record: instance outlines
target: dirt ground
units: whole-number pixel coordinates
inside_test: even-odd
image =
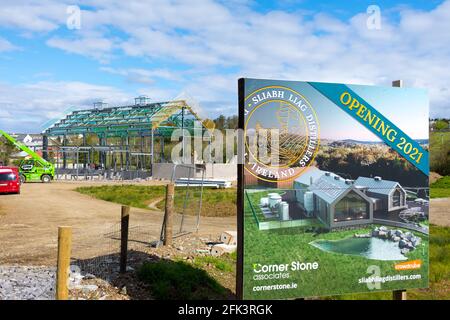
[[[50,184],[31,183],[23,185],[21,195],[0,195],[0,264],[55,265],[56,259],[58,226],[68,225],[73,227],[73,256],[77,258],[88,258],[101,254],[102,247],[106,251],[110,249],[103,235],[119,224],[121,206],[113,203],[96,199],[77,193],[74,189],[80,186],[99,185],[107,184],[109,182],[54,182]],[[147,239],[158,239],[164,214],[160,211],[131,208],[131,225],[145,226],[145,230]],[[219,234],[225,230],[236,230],[236,217],[201,217],[199,236],[209,237]],[[444,199],[431,199],[430,217],[431,223],[444,226],[450,226],[450,198]],[[186,220],[187,229],[194,230],[195,221],[192,217]],[[138,184],[155,184],[159,182],[142,182]]]
[[[450,227],[450,198],[437,198],[435,199],[431,199],[430,208],[430,223],[437,225]]]
[[[74,191],[76,187],[109,184],[106,182],[53,182],[49,184],[34,183],[24,184],[20,195],[0,195],[0,264],[55,265],[56,259],[58,226],[73,226],[73,255],[77,258],[88,258],[99,254],[102,249],[108,250],[106,242],[102,243],[104,234],[118,225],[120,218],[121,206],[113,203],[92,198]],[[145,226],[146,239],[158,239],[164,214],[160,211],[132,208],[130,214],[130,224]],[[236,217],[202,217],[200,223],[199,236],[209,236],[220,233],[225,230],[236,230]],[[194,230],[195,219],[186,220],[187,230]],[[155,184],[159,182],[140,182],[139,185]],[[114,184],[118,182],[108,182]]]

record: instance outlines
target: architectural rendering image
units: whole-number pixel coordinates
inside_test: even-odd
[[[311,171],[319,171],[311,173],[317,177],[316,180],[309,176],[311,184],[307,185],[308,174],[294,182],[294,189],[297,185],[300,189],[296,192],[296,199],[305,210],[309,216],[315,217],[323,223],[328,228],[369,223],[373,222],[374,200],[369,197],[354,181],[344,179],[337,175],[329,172],[324,172],[315,168]]]
[[[365,277],[371,265],[376,265],[382,275],[398,274],[406,277],[404,281],[384,283],[379,287],[380,291],[398,288],[426,287],[428,283],[429,197],[427,167],[419,165],[428,152],[428,132],[425,126],[405,128],[424,138],[419,140],[408,139],[408,153],[399,147],[401,140],[394,145],[382,134],[395,127],[396,132],[403,132],[380,114],[389,112],[383,102],[391,95],[406,105],[410,98],[400,98],[398,88],[383,88],[338,84],[242,79],[245,89],[241,94],[245,97],[247,114],[243,113],[247,153],[241,174],[243,186],[243,217],[244,249],[242,274],[244,279],[243,298],[279,298],[363,292],[372,290]],[[263,288],[287,283],[273,274],[260,276],[258,266],[285,263],[298,263],[316,263],[317,269],[301,273],[294,268],[282,276],[299,287],[295,290],[288,285],[282,290],[254,292],[254,288]],[[363,104],[366,112],[370,103],[363,100],[366,95],[372,98],[371,115],[377,113],[378,122],[383,125],[364,139],[365,129],[372,118],[358,122],[359,116],[352,113],[353,105]],[[427,99],[423,93],[415,92],[417,109],[427,110]],[[410,154],[413,148],[420,157],[412,159]],[[260,142],[265,136],[269,136],[270,144]],[[281,145],[283,153],[274,151],[277,144]],[[280,141],[273,141],[278,135],[279,130]],[[406,281],[407,276],[414,280]]]
[[[272,224],[273,227],[301,226],[293,220],[301,220],[318,223],[327,229],[370,224],[375,222],[416,227],[420,226],[411,219],[407,220],[406,216],[419,218],[422,223],[428,218],[428,211],[427,200],[416,198],[414,202],[412,192],[409,201],[407,191],[397,182],[384,179],[378,176],[372,178],[366,177],[359,177],[355,180],[345,179],[334,173],[321,170],[316,167],[310,167],[301,176],[294,180],[292,189],[284,189],[280,191],[272,190],[265,196],[261,196],[259,205],[253,203],[252,208],[258,208],[264,216],[263,220],[278,220],[282,223]],[[250,190],[253,198],[257,194],[255,190]],[[291,221],[290,223],[283,223],[283,221]]]

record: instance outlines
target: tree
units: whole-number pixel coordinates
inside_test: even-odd
[[[435,129],[438,130],[443,130],[449,128],[449,124],[447,120],[445,120],[441,119],[443,120],[438,120],[434,125]]]
[[[214,120],[216,129],[221,130],[223,130],[225,128],[226,118],[224,115],[220,115],[219,117]]]
[[[14,144],[13,144],[2,137],[1,139],[0,137],[0,163],[4,165],[8,165],[12,154],[16,152],[17,152],[15,147]]]
[[[234,116],[227,117],[226,124],[226,128],[229,129],[237,129],[238,127],[238,116],[236,115],[232,115]]]

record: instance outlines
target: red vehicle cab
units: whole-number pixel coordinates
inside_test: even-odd
[[[19,194],[20,192],[20,179],[19,175],[18,168],[12,167],[0,167],[0,194],[8,193],[12,193]]]

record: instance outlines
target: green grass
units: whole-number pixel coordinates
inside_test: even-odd
[[[423,221],[419,223],[420,226],[425,227],[429,227],[430,225],[429,221],[427,220],[425,221]]]
[[[430,262],[430,274],[429,278],[430,282],[430,287],[427,289],[413,289],[407,290],[408,299],[433,300],[440,299],[450,299],[450,228],[430,225],[430,250],[429,254]],[[350,294],[339,296],[327,297],[330,299],[355,300],[360,299],[369,300],[392,299],[392,292],[377,292],[379,293]]]
[[[430,241],[432,245],[430,249],[430,260],[432,261],[431,268],[431,273],[430,277],[431,281],[436,282],[443,280],[450,280],[450,228],[441,227],[432,225],[431,228],[431,232]]]
[[[433,198],[441,198],[450,197],[450,176],[444,176],[432,184],[430,186],[430,197]]]
[[[251,297],[259,299],[268,298],[280,299],[298,296],[298,293],[280,290],[270,292],[264,291],[255,292],[251,291],[255,285],[266,285],[295,282],[301,290],[305,296],[316,296],[326,294],[343,294],[347,292],[365,292],[369,291],[366,285],[357,283],[359,278],[368,276],[367,269],[370,264],[377,265],[380,269],[381,275],[388,275],[399,274],[394,269],[394,264],[400,261],[390,261],[368,260],[363,257],[324,252],[308,243],[318,239],[331,240],[341,239],[353,236],[354,232],[363,233],[369,232],[371,228],[316,234],[311,232],[306,232],[307,228],[289,228],[264,231],[258,230],[255,220],[248,206],[248,201],[245,201],[244,231],[246,235],[244,243],[244,275],[247,280],[244,289],[244,297]],[[318,261],[320,266],[317,271],[290,272],[290,278],[283,282],[278,279],[272,280],[257,281],[253,280],[254,273],[252,267],[253,263],[268,264],[276,264],[289,263],[293,261],[310,262]],[[414,270],[402,271],[401,274],[406,275],[419,273],[423,276],[421,280],[401,282],[401,286],[405,288],[412,287],[426,287],[428,278],[428,239],[426,235],[415,233],[423,239],[421,246],[408,254],[409,259],[420,259],[424,262],[421,270]],[[380,290],[393,290],[399,286],[399,282],[385,282]]]
[[[77,192],[91,196],[98,199],[108,201],[139,208],[147,208],[149,203],[153,200],[164,196],[165,192],[165,186],[146,186],[124,185],[118,185],[116,186],[81,187],[76,189]]]
[[[151,293],[154,298],[160,300],[200,300],[223,299],[229,297],[229,291],[223,287],[203,269],[194,266],[188,263],[180,261],[161,260],[157,262],[145,262],[138,270],[138,276],[140,280],[147,284],[150,288]]]
[[[229,255],[225,255],[220,257],[208,256],[199,256],[195,258],[193,263],[195,266],[203,268],[209,265],[211,265],[218,270],[225,272],[234,272],[235,268],[235,258],[233,262],[233,257]]]
[[[147,186],[125,185],[119,185],[115,186],[78,187],[76,191],[99,199],[112,202],[139,208],[148,208],[149,204],[159,199],[163,199],[156,205],[159,210],[164,210],[165,204],[165,186]],[[203,216],[236,216],[236,188],[224,189],[219,189],[203,188],[202,213]],[[185,212],[189,215],[196,215],[200,204],[200,188],[189,187],[188,190],[188,199]],[[185,205],[186,191],[186,187],[176,187],[174,202],[176,211],[181,213]]]
[[[450,175],[450,132],[430,132],[430,154],[429,152],[430,160],[430,167],[431,171],[437,172],[442,175]]]
[[[450,197],[450,189],[436,188],[431,188],[430,193],[430,197],[433,198],[445,198]]]
[[[202,211],[202,215],[209,216],[236,216],[236,188],[222,189],[203,188]],[[182,187],[176,187],[175,192],[174,205],[177,212],[182,212],[183,210],[190,215],[196,215],[199,207],[200,195],[200,187],[192,187],[188,188],[188,201],[185,207],[186,192],[186,188]],[[165,205],[165,201],[162,201],[156,205],[159,209],[163,210]]]
[[[230,252],[229,256],[234,262],[235,264],[237,260],[237,251],[235,251],[231,253]]]

